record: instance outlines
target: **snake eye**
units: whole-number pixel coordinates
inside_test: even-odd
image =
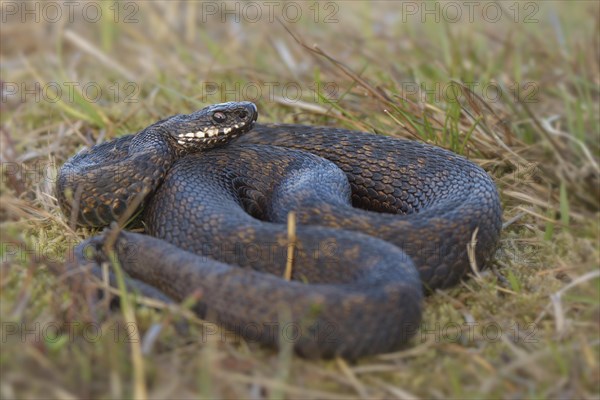
[[[225,122],[227,118],[225,114],[222,112],[215,112],[212,116],[213,120],[217,123],[221,123]]]

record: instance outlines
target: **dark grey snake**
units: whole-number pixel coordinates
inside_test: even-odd
[[[494,183],[482,168],[462,157],[432,145],[373,134],[326,127],[255,124],[257,109],[251,102],[217,104],[188,115],[175,115],[153,124],[134,135],[122,137],[75,155],[60,170],[56,194],[67,218],[74,212],[80,225],[102,226],[120,218],[135,199],[144,198],[142,218],[147,235],[119,232],[114,248],[134,288],[178,301],[198,291],[201,296],[194,309],[202,317],[221,324],[251,340],[278,346],[289,339],[298,353],[313,357],[345,356],[351,358],[398,349],[419,328],[423,287],[430,290],[456,284],[469,270],[468,246],[475,238],[474,261],[483,268],[496,248],[501,227],[501,206]],[[283,278],[290,240],[286,223],[289,212],[294,211],[297,223],[291,282]],[[103,234],[81,244],[97,250],[91,264],[103,261]],[[79,263],[86,263],[80,250]]]

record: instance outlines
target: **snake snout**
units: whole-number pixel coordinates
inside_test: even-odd
[[[237,112],[239,119],[251,123],[256,121],[258,116],[258,112],[257,108],[255,104],[251,102],[240,102],[239,105],[241,109]]]
[[[233,109],[229,112],[231,121],[228,121],[229,125],[233,124],[233,129],[229,132],[233,135],[236,135],[236,130],[241,134],[247,132],[252,128],[258,117],[258,111],[256,105],[251,102],[240,102],[236,103],[229,103]],[[223,130],[225,134],[228,134],[228,129],[226,126]]]

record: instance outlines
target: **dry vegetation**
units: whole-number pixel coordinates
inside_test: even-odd
[[[291,2],[302,7],[303,15],[297,22],[277,5],[270,23],[267,5],[258,1],[263,17],[254,23],[255,11],[245,7],[240,23],[200,2],[165,2],[121,3],[116,17],[113,2],[106,2],[99,22],[84,21],[81,8],[75,8],[73,24],[66,14],[54,22],[52,13],[24,23],[8,8],[22,3],[2,2],[1,73],[3,96],[1,106],[1,300],[2,338],[0,395],[4,398],[121,398],[146,395],[156,398],[208,397],[247,398],[598,398],[600,389],[599,222],[599,8],[596,2],[501,2],[505,15],[494,23],[495,9],[489,8],[486,22],[478,8],[471,23],[465,3],[455,2],[463,11],[462,22],[443,21],[455,17],[451,8],[426,17],[423,4],[383,2],[376,6],[358,2],[320,3],[315,14],[314,3]],[[405,350],[349,363],[342,360],[309,361],[237,340],[202,339],[203,323],[188,316],[189,334],[178,334],[174,326],[182,309],[161,312],[140,306],[144,299],[132,299],[134,313],[111,312],[83,301],[84,296],[66,285],[60,266],[74,244],[95,232],[72,228],[59,212],[52,188],[56,168],[78,149],[137,130],[166,115],[191,111],[209,103],[244,98],[257,101],[261,120],[333,125],[432,142],[464,154],[491,172],[502,194],[505,226],[493,270],[478,273],[455,288],[435,293],[427,299],[423,328]],[[128,341],[128,323],[134,320],[140,341]],[[424,95],[415,91],[415,81],[430,92]],[[101,335],[87,328],[92,325],[101,329]]]

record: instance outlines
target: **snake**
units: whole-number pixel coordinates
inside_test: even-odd
[[[149,295],[177,303],[193,298],[193,310],[204,319],[240,335],[248,341],[281,349],[288,345],[299,355],[311,358],[344,357],[350,359],[394,351],[407,345],[420,327],[425,295],[456,284],[475,267],[481,269],[489,265],[497,248],[502,224],[502,210],[497,188],[487,172],[469,159],[432,144],[385,135],[324,126],[257,123],[258,109],[252,102],[231,102],[211,105],[189,114],[178,114],[161,120],[137,132],[84,149],[65,162],[58,173],[56,196],[65,218],[83,227],[113,226],[83,242],[77,247],[75,264],[97,268],[108,259],[106,244],[109,233],[114,232],[113,250],[130,285]],[[135,214],[143,226],[143,233],[114,228],[116,222]]]

